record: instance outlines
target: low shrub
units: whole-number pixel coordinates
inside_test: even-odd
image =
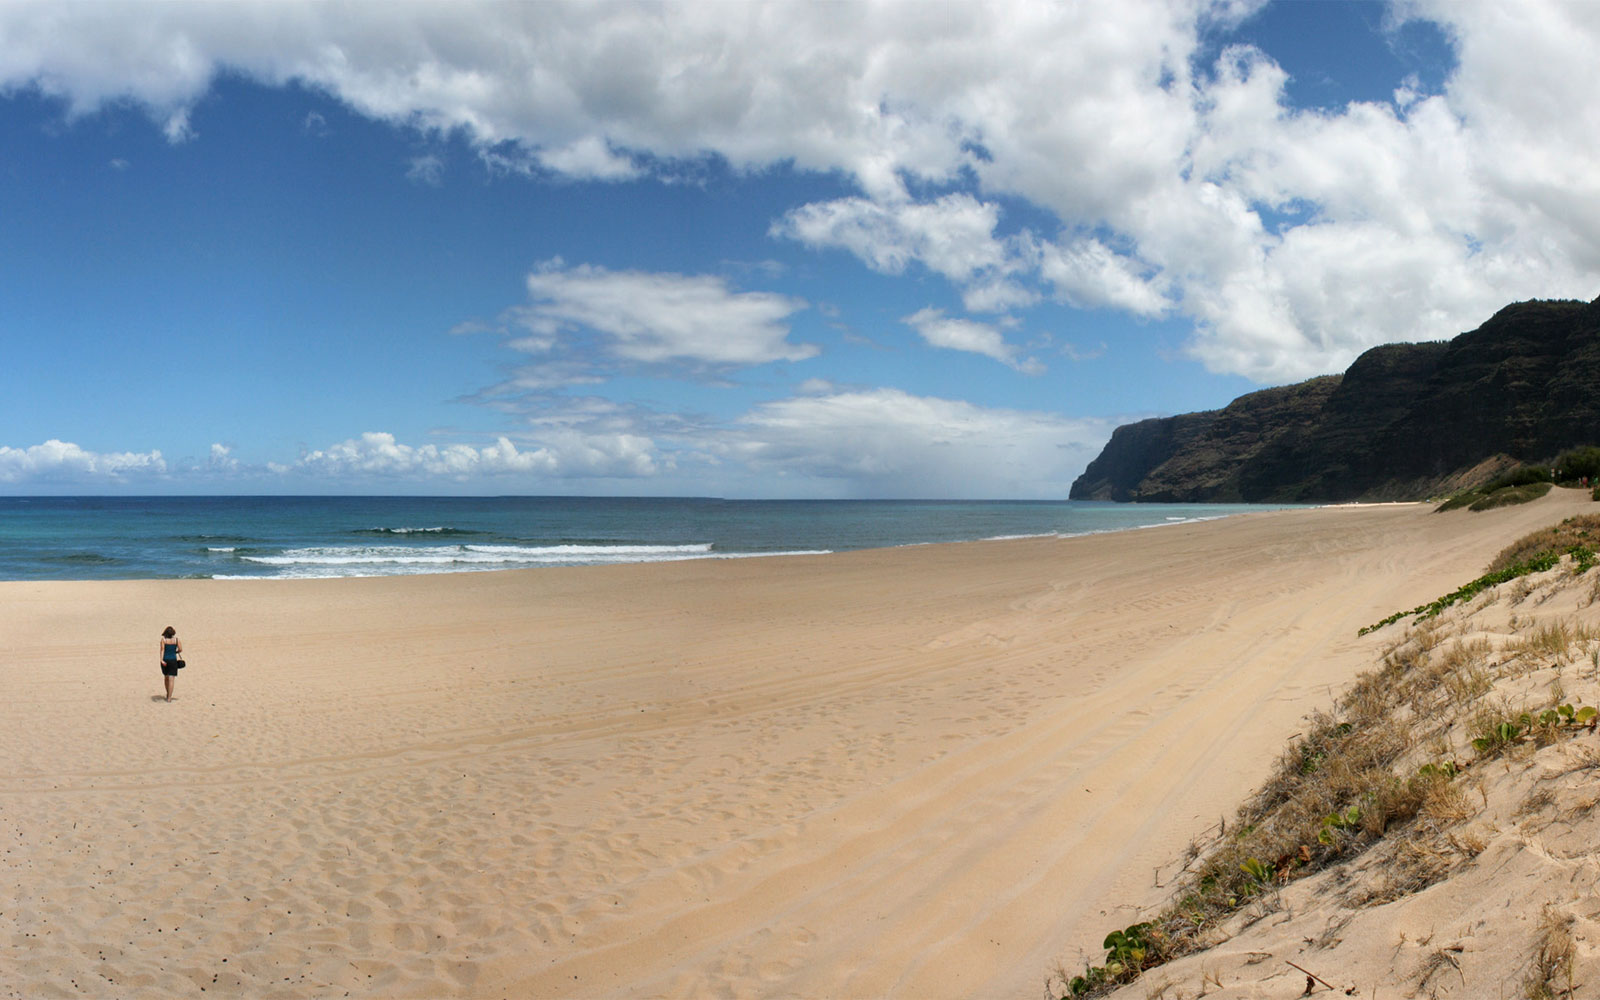
[[[1434,512],[1444,512],[1465,507],[1473,512],[1530,502],[1543,496],[1551,489],[1547,471],[1545,481],[1525,483],[1505,483],[1503,477],[1483,486],[1468,489],[1454,495],[1437,507]]]
[[[1553,482],[1552,470],[1547,466],[1526,465],[1496,477],[1481,488],[1486,493],[1492,493],[1501,489],[1543,483],[1548,484]]]
[[[1458,493],[1452,496],[1435,509],[1436,513],[1468,507],[1472,504],[1482,499],[1485,495],[1480,488],[1472,488]],[[1597,493],[1600,493],[1600,487],[1597,487]]]
[[[1489,492],[1467,506],[1470,511],[1481,511],[1530,502],[1544,496],[1551,488],[1550,482],[1536,482],[1536,483],[1507,486]]]
[[[1555,464],[1555,475],[1558,482],[1574,482],[1586,477],[1592,481],[1600,478],[1600,447],[1586,446],[1563,453]]]

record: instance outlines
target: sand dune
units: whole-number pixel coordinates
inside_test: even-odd
[[[1600,767],[1600,736],[1586,719],[1600,701],[1600,573],[1575,552],[1552,567],[1491,587],[1426,619],[1403,618],[1377,632],[1384,642],[1364,678],[1341,693],[1338,707],[1310,726],[1321,730],[1279,760],[1262,796],[1243,803],[1226,832],[1206,838],[1170,898],[1188,900],[1183,917],[1163,905],[1140,914],[1171,957],[1110,995],[1128,1000],[1262,1000],[1304,994],[1443,998],[1600,997],[1600,872],[1595,849],[1600,833],[1596,772]],[[1210,899],[1233,904],[1211,911],[1194,893],[1203,880],[1228,887]],[[1323,826],[1330,812],[1354,807],[1363,813],[1356,826]],[[1272,866],[1272,878],[1256,882],[1243,861],[1251,856]],[[1575,540],[1539,531],[1542,541],[1559,553]]]
[[[0,707],[0,929],[8,943],[0,984],[6,996],[576,996],[1037,997],[1053,961],[1079,962],[1110,928],[1159,897],[1164,867],[1258,782],[1300,719],[1368,663],[1379,639],[1357,639],[1356,628],[1470,579],[1509,539],[1573,512],[1588,497],[1559,490],[1529,507],[1436,516],[1410,505],[1271,512],[1115,535],[976,543],[806,557],[365,580],[0,583],[0,628],[9,641],[8,696]],[[157,700],[156,634],[176,625],[190,660],[171,705]]]

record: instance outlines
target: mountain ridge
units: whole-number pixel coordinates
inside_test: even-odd
[[[1120,427],[1069,490],[1070,499],[1160,502],[1319,502],[1418,499],[1473,483],[1513,464],[1550,461],[1566,449],[1600,442],[1600,300],[1533,300],[1506,305],[1479,327],[1447,341],[1380,345],[1365,352],[1343,373],[1248,393],[1220,409],[1145,420]]]

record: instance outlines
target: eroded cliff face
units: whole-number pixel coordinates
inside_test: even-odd
[[[1540,462],[1574,446],[1600,443],[1600,301],[1572,301],[1526,302],[1505,307],[1478,329],[1445,343],[1384,345],[1366,352],[1343,374],[1247,394],[1220,410],[1147,420],[1121,427],[1071,488],[1072,499],[1184,502],[1307,502],[1418,497],[1429,494],[1489,462]]]

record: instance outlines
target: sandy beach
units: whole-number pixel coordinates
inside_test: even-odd
[[[1302,719],[1370,663],[1381,641],[1356,629],[1470,580],[1509,540],[1591,506],[1586,494],[1560,489],[1538,503],[1479,514],[1400,504],[1270,512],[1110,535],[914,547],[819,556],[353,580],[0,583],[8,694],[0,708],[0,993],[6,996],[495,997],[1038,997],[1053,963],[1081,964],[1105,934],[1156,901],[1184,847],[1254,788]],[[189,659],[172,704],[161,701],[155,642],[166,624],[176,625]]]

